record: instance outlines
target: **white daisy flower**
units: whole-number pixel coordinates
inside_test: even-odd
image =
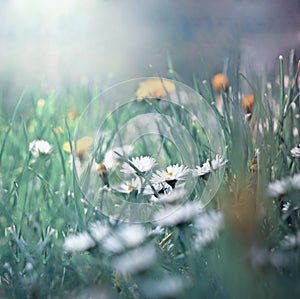
[[[193,169],[192,172],[193,176],[198,177],[204,176],[209,173],[211,172],[211,167],[209,161],[209,159],[207,159],[207,161],[200,167],[201,166],[196,166],[196,169]]]
[[[133,249],[114,258],[112,262],[113,267],[119,272],[123,274],[134,274],[145,270],[152,266],[156,259],[156,251],[154,245],[150,244],[142,247]]]
[[[213,170],[216,170],[221,167],[225,165],[228,161],[229,160],[225,160],[221,155],[217,154],[215,158],[211,161],[211,165]]]
[[[158,197],[152,196],[151,201],[155,202],[160,203],[172,204],[182,199],[183,199],[187,192],[187,191],[183,186],[179,188],[176,188],[176,190],[172,190],[168,193],[164,194],[159,194],[159,196]]]
[[[297,145],[297,146],[292,149],[291,148],[291,152],[290,150],[292,156],[295,157],[300,157],[300,144]]]
[[[184,292],[184,288],[185,289],[189,286],[190,282],[185,276],[173,275],[169,276],[163,277],[159,279],[149,279],[144,281],[142,285],[142,289],[145,294],[147,298],[175,298],[177,297]]]
[[[294,176],[290,178],[290,182],[291,188],[296,190],[300,190],[300,174],[295,174]]]
[[[139,157],[135,157],[128,161],[135,166],[134,167],[138,169],[141,172],[146,172],[152,169],[156,163],[156,161],[154,158],[147,156],[143,156]],[[121,172],[128,174],[134,174],[137,172],[136,171],[129,163],[125,162],[122,166]]]
[[[64,243],[63,246],[64,250],[71,252],[82,252],[87,250],[95,246],[95,243],[91,236],[86,232],[82,232],[84,233],[79,233],[75,235],[71,235],[66,238]]]
[[[136,190],[139,192],[141,192],[142,184],[143,180],[142,182],[140,178],[135,178],[130,181],[124,182],[117,186],[112,187],[112,188],[121,193],[126,193],[128,194],[135,190]]]
[[[174,226],[182,223],[186,223],[192,221],[201,211],[203,207],[196,201],[192,201],[194,202],[188,202],[181,206],[171,207],[169,207],[155,213],[153,218],[153,222],[158,225],[163,227],[166,226]]]
[[[90,233],[94,240],[95,240],[100,243],[108,234],[110,230],[109,225],[105,223],[102,223],[99,221],[96,222],[91,224],[89,228]]]
[[[215,211],[208,211],[208,212],[200,214],[195,220],[194,222],[194,226],[196,230],[196,235],[194,239],[194,244],[196,249],[198,250],[218,237],[219,231],[221,227],[223,220],[223,215],[221,212]]]
[[[117,147],[110,150],[105,154],[104,159],[102,163],[106,166],[107,169],[111,169],[119,165],[121,158],[120,156],[129,156],[132,152],[134,148],[134,146],[130,145],[125,145],[122,147]]]
[[[142,226],[136,225],[123,225],[111,234],[105,238],[102,242],[102,245],[106,251],[114,253],[119,253],[123,251],[128,248],[132,248],[137,246],[141,244],[145,239],[147,236],[147,234],[145,230]]]
[[[267,190],[267,191],[269,195],[270,196],[275,198],[280,197],[287,193],[290,188],[290,185],[289,180],[276,180],[276,181],[269,183]]]
[[[45,155],[46,155],[50,154],[53,148],[47,141],[43,140],[33,140],[29,145],[29,149],[31,152],[34,158],[38,158],[40,154]]]
[[[292,177],[288,177],[284,179],[280,180],[277,180],[273,182],[269,183],[267,191],[268,191],[269,196],[276,198],[284,195],[288,192],[292,190],[300,190],[300,174],[296,174]]]
[[[177,181],[184,180],[190,171],[186,166],[180,165],[180,167],[177,163],[176,165],[171,165],[167,167],[166,171],[164,170],[160,170],[156,171],[156,173],[152,175],[151,182],[155,184],[161,184],[165,182],[169,184],[172,188],[174,188]]]

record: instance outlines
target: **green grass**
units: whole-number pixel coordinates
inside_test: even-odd
[[[0,291],[1,298],[75,298],[80,294],[84,297],[93,290],[122,298],[246,298],[284,298],[290,293],[294,299],[300,294],[299,285],[300,270],[299,255],[299,189],[291,190],[275,198],[269,196],[267,192],[269,182],[286,178],[300,172],[300,158],[292,157],[290,150],[300,142],[294,128],[300,132],[300,112],[297,62],[293,50],[286,67],[282,58],[278,62],[278,84],[274,74],[263,78],[253,75],[250,79],[234,65],[226,65],[230,85],[229,90],[220,92],[224,105],[223,113],[219,112],[214,103],[217,95],[208,78],[203,82],[194,81],[194,87],[203,98],[193,98],[187,106],[197,117],[204,105],[210,105],[221,128],[218,138],[224,142],[215,147],[224,146],[222,153],[228,161],[218,192],[197,217],[208,225],[207,231],[198,227],[194,219],[165,228],[161,235],[152,233],[156,226],[149,218],[148,211],[138,210],[146,222],[138,224],[146,234],[138,244],[130,245],[130,236],[126,237],[124,248],[118,251],[105,247],[106,241],[98,242],[81,252],[68,252],[63,245],[69,236],[87,232],[92,236],[91,225],[97,221],[108,228],[112,237],[119,238],[118,232],[128,226],[122,222],[103,215],[99,209],[104,196],[112,200],[104,210],[106,214],[116,210],[114,204],[121,204],[120,211],[128,213],[132,203],[144,203],[155,209],[161,209],[164,205],[151,202],[149,196],[142,196],[134,192],[127,194],[101,189],[103,183],[90,161],[101,162],[114,142],[119,145],[130,143],[130,130],[123,126],[135,116],[154,113],[160,117],[156,122],[160,134],[152,141],[145,136],[139,139],[131,156],[155,155],[159,168],[164,169],[167,165],[187,162],[189,167],[201,165],[216,154],[207,138],[211,128],[204,129],[199,123],[193,123],[187,109],[178,105],[165,105],[164,101],[147,100],[125,104],[117,110],[112,110],[116,102],[106,102],[95,91],[81,88],[63,93],[43,95],[37,90],[24,90],[12,112],[1,109],[0,122]],[[63,150],[63,144],[92,133],[96,146],[79,157],[86,172],[78,181],[74,170],[75,162],[70,166],[70,154]],[[190,178],[187,202],[192,203],[202,196],[207,180]],[[29,150],[29,143],[36,139],[47,140],[53,147],[52,151],[36,158]],[[147,259],[154,252],[155,258],[143,269],[137,269],[134,265],[122,273],[124,259],[131,257]],[[251,118],[246,119],[241,101],[243,94],[254,93],[255,101]],[[110,185],[114,185],[123,181],[119,168],[109,174]],[[223,216],[222,224],[214,229],[213,223],[218,223],[212,211],[220,211]],[[282,242],[285,236],[296,237],[293,246],[284,246]],[[138,177],[148,181],[151,176],[136,169]],[[90,132],[90,123],[97,124],[101,130]],[[289,202],[288,212],[282,213],[282,205]],[[249,171],[255,156],[257,170]],[[210,228],[217,234],[205,239]],[[200,248],[194,245],[198,237],[203,243]],[[206,115],[205,123],[211,124],[210,116]],[[135,133],[141,136],[145,127]],[[170,128],[168,138],[163,137]],[[77,155],[73,147],[74,160]]]

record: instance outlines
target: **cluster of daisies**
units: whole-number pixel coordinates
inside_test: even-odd
[[[183,196],[184,192],[183,185],[184,181],[190,176],[206,179],[209,175],[209,174],[223,166],[228,162],[225,158],[218,154],[210,162],[209,158],[202,166],[198,166],[194,169],[190,169],[183,165],[176,164],[167,166],[166,169],[155,169],[157,165],[157,162],[155,158],[148,156],[133,157],[133,158],[123,161],[120,171],[121,173],[130,178],[122,181],[121,185],[114,186],[110,186],[112,189],[124,193],[130,193],[134,191],[138,193],[142,193],[146,195],[153,195],[153,201],[162,200],[168,202],[174,201]],[[104,163],[99,164],[107,166],[109,170],[112,165],[111,159],[104,159]],[[103,177],[102,167],[98,167],[99,175]],[[172,190],[176,187],[176,195],[172,194]],[[108,178],[105,179],[106,185],[109,186]],[[114,151],[113,152],[117,154],[116,161],[119,154]],[[126,147],[127,154],[129,152]]]
[[[188,251],[200,250],[218,237],[223,221],[223,214],[218,211],[207,211],[196,209],[194,203],[186,206],[170,218],[168,220],[162,219],[157,215],[158,221],[153,219],[151,227],[141,224],[135,224],[125,223],[110,217],[104,219],[90,224],[86,231],[66,236],[63,247],[66,252],[77,253],[89,251],[92,254],[96,254],[98,258],[107,259],[108,256],[111,261],[110,265],[111,269],[123,274],[137,274],[149,270],[156,262],[159,258],[160,251],[157,251],[157,245],[167,249],[173,246],[178,241],[176,236],[168,228],[186,224],[191,237]],[[96,250],[91,251],[92,248]]]

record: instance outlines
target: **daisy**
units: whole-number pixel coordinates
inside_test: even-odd
[[[29,149],[32,154],[34,158],[38,158],[40,154],[45,155],[46,155],[50,154],[53,148],[47,141],[43,140],[33,140],[29,145]]]
[[[130,145],[125,145],[122,147],[117,147],[110,150],[105,153],[104,159],[102,163],[106,166],[107,169],[110,169],[115,167],[119,165],[121,156],[129,156],[132,152],[134,148],[134,146]]]
[[[110,229],[107,223],[102,223],[99,221],[96,222],[91,224],[89,228],[90,233],[94,240],[95,240],[99,243],[107,236],[110,230]]]
[[[207,161],[200,167],[201,166],[196,166],[196,169],[193,169],[192,172],[193,176],[197,177],[201,177],[206,175],[210,173],[211,171],[211,167],[209,161],[209,159],[207,159]]]
[[[297,146],[292,149],[291,148],[291,152],[290,150],[291,154],[293,157],[298,157],[296,158],[300,157],[300,144],[297,145]]]
[[[159,194],[159,196],[157,197],[153,196],[151,199],[151,201],[161,203],[171,204],[175,203],[180,200],[183,199],[187,192],[183,187],[179,188],[175,189],[177,190],[172,190],[168,193],[164,194]]]
[[[290,185],[289,180],[276,180],[276,181],[269,183],[267,190],[269,196],[276,198],[280,197],[287,193],[290,188]]]
[[[119,272],[123,274],[133,274],[138,273],[147,269],[153,265],[156,259],[156,250],[153,244],[150,244],[139,248],[135,248],[122,254],[115,257],[112,262],[113,267]]]
[[[211,165],[213,170],[216,170],[221,167],[225,165],[228,161],[229,160],[225,160],[221,155],[217,154],[215,158],[211,161]]]
[[[95,242],[87,232],[83,232],[75,235],[71,235],[65,239],[65,241],[63,245],[64,250],[71,252],[80,252],[85,251],[95,246]]]
[[[196,231],[196,235],[194,239],[194,244],[196,249],[198,250],[218,237],[219,231],[222,225],[223,221],[223,215],[221,212],[210,210],[212,211],[204,212],[206,213],[201,213],[195,220],[193,225]]]
[[[187,175],[190,171],[186,166],[180,165],[180,167],[177,163],[176,165],[171,165],[167,167],[166,171],[164,170],[158,170],[155,175],[154,173],[151,179],[151,182],[155,184],[160,184],[164,182],[168,183],[172,188],[174,188],[177,181],[182,180],[184,180]]]
[[[280,197],[292,190],[300,190],[300,174],[296,174],[292,177],[288,177],[284,179],[280,180],[277,180],[273,182],[269,183],[268,187],[268,191],[267,189],[269,196],[270,196],[275,198]]]
[[[181,206],[169,207],[155,213],[153,218],[153,222],[157,225],[163,227],[167,226],[168,227],[177,225],[183,223],[188,223],[192,221],[201,211],[203,207],[198,203],[200,202],[192,201],[194,202],[189,202]]]
[[[116,187],[112,188],[121,193],[126,193],[128,194],[135,190],[136,190],[139,192],[140,192],[142,187],[142,183],[140,178],[135,178],[130,181],[124,182],[118,186],[114,186]]]
[[[101,243],[104,249],[109,252],[115,253],[119,253],[129,248],[131,248],[135,247],[139,245],[144,241],[147,236],[147,234],[145,230],[142,226],[136,225],[123,225],[104,239]]]
[[[159,279],[149,279],[145,281],[142,285],[143,292],[145,293],[147,298],[175,298],[182,294],[187,287],[189,286],[190,282],[187,278],[188,277],[177,275],[173,275],[171,276],[162,277]]]
[[[152,169],[156,163],[156,161],[154,158],[147,156],[139,156],[141,157],[137,157],[133,158],[127,162],[123,163],[122,167],[121,172],[128,174],[136,174],[136,169],[141,172],[146,172]]]

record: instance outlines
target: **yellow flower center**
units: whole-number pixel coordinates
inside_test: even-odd
[[[128,191],[131,191],[137,187],[133,185],[128,185],[128,188],[127,186]]]
[[[171,171],[170,171],[165,175],[164,179],[166,180],[171,177],[173,176],[173,172]]]

